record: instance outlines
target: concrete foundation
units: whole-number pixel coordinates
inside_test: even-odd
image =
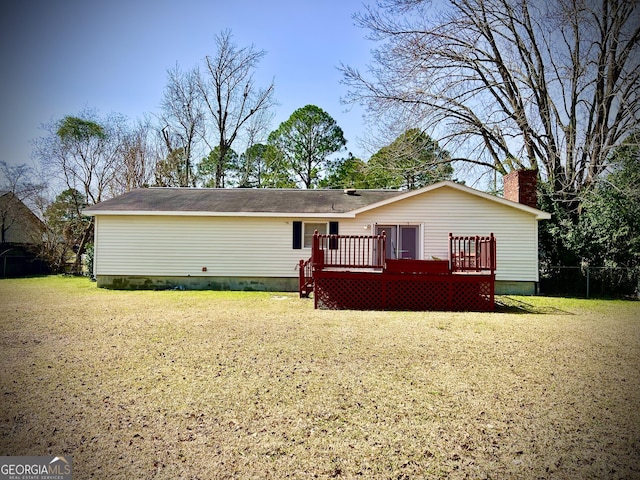
[[[97,275],[97,287],[111,289],[134,290],[164,290],[171,289],[194,290],[217,290],[250,291],[298,292],[298,278],[246,277],[219,277],[201,276],[181,277],[159,276],[132,276],[110,275]],[[536,282],[495,281],[495,295],[537,295]]]
[[[496,280],[495,285],[495,295],[523,295],[528,296],[537,294],[536,282],[514,281],[500,281]]]
[[[199,276],[180,277],[160,276],[132,276],[110,275],[98,275],[96,279],[98,287],[111,289],[134,290],[166,290],[170,289],[189,290],[223,290],[246,291],[260,291],[293,292],[298,291],[298,278],[243,277],[221,277]]]

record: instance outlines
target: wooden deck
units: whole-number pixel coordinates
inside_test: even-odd
[[[400,310],[493,311],[495,306],[494,299],[496,246],[495,237],[461,237],[449,236],[449,260],[398,260],[385,258],[385,235],[363,236],[322,235],[315,233],[311,259],[300,261],[300,297],[308,297],[313,291],[315,307],[323,309]]]

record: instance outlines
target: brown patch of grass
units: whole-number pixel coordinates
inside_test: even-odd
[[[85,279],[51,278],[0,281],[0,358],[1,366],[0,454],[7,455],[73,455],[75,478],[518,478],[639,478],[640,472],[640,303],[512,297],[503,301],[530,305],[529,313],[511,306],[497,313],[315,311],[312,302],[290,294],[223,292],[124,292],[101,290]]]

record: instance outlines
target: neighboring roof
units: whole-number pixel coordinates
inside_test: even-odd
[[[239,189],[161,188],[145,188],[132,191],[90,207],[83,211],[88,215],[161,215],[254,216],[352,217],[363,212],[431,191],[443,188],[452,188],[491,201],[496,202],[535,215],[536,219],[548,219],[552,216],[545,212],[450,181],[443,181],[420,189],[408,191],[390,190],[359,190],[350,195],[341,190],[285,189]]]
[[[10,211],[16,216],[29,221],[41,231],[45,230],[45,225],[41,219],[17,196],[13,192],[4,190],[0,192],[0,198],[4,202],[1,207],[3,211],[3,215]]]

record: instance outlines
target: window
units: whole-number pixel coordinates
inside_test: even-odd
[[[313,236],[314,232],[317,230],[319,234],[325,235],[328,233],[331,235],[338,235],[339,231],[339,222],[312,222],[292,221],[293,232],[292,241],[293,249],[312,248]],[[338,243],[337,238],[331,238],[329,245],[329,249],[338,249]]]
[[[304,239],[303,244],[304,248],[312,248],[312,244],[314,232],[317,230],[319,234],[327,234],[327,223],[309,223],[305,222],[303,230],[304,234]]]

